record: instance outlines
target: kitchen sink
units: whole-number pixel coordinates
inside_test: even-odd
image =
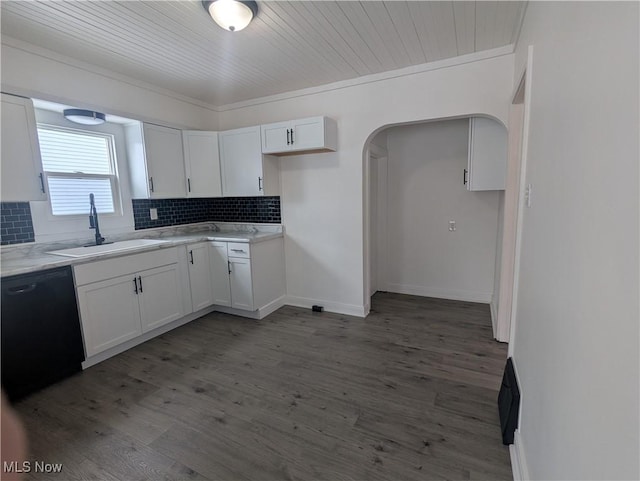
[[[81,247],[51,251],[47,252],[51,254],[70,257],[83,257],[101,254],[106,254],[121,251],[145,247],[162,244],[168,242],[164,240],[150,239],[135,239],[133,240],[121,241],[108,244],[97,245],[93,245]]]

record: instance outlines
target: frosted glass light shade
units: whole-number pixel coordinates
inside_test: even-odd
[[[225,0],[216,0],[212,1],[202,1],[203,5],[213,19],[220,27],[233,32],[242,30],[248,25],[257,13],[257,3],[253,1]]]
[[[88,125],[96,125],[104,123],[106,118],[104,113],[81,109],[67,109],[63,111],[64,117],[68,120],[79,124]]]

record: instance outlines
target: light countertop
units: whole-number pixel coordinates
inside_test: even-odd
[[[169,248],[192,243],[208,241],[217,241],[247,243],[252,244],[269,240],[276,238],[283,237],[283,230],[281,225],[237,224],[202,224],[136,231],[133,235],[110,238],[106,232],[107,241],[118,241],[134,239],[158,239],[166,242],[113,252],[101,253],[80,257],[69,257],[51,254],[47,252],[82,246],[87,243],[67,242],[23,244],[12,246],[3,246],[0,252],[1,257],[0,270],[2,277],[28,273],[59,267],[75,265],[156,250]]]

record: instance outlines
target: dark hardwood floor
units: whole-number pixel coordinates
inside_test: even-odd
[[[27,479],[94,480],[365,480],[512,479],[508,450],[501,442],[496,400],[506,356],[506,345],[493,341],[488,305],[382,293],[374,295],[372,313],[364,319],[285,306],[260,322],[217,313],[211,314],[130,350],[17,403],[30,438],[31,460],[65,464],[61,474],[31,474]]]

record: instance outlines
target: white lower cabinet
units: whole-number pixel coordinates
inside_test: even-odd
[[[142,332],[146,332],[178,319],[185,315],[182,305],[182,297],[179,273],[177,264],[170,265],[144,271],[138,274],[138,295],[140,307],[140,316],[142,328]]]
[[[211,306],[239,310],[234,314],[250,311],[247,317],[260,318],[276,309],[285,294],[284,241],[281,237],[257,243],[206,241],[91,262],[74,266],[77,295],[87,359],[102,353],[93,359],[93,363],[121,351],[124,347],[103,352],[125,343],[129,347],[152,337],[156,329],[178,320],[187,322],[188,315],[197,316],[196,312]]]
[[[176,248],[167,249],[74,266],[80,314],[87,358],[92,356],[180,318],[186,315],[183,306]]]
[[[127,275],[78,287],[78,300],[82,323],[87,358],[91,356],[141,335],[142,329],[140,320],[138,296],[134,291],[134,275]]]
[[[211,269],[213,280],[214,304],[246,311],[257,311],[285,295],[284,252],[283,238],[276,238],[270,240],[253,244],[234,242],[222,242],[218,241],[210,242],[210,252]]]
[[[187,251],[187,260],[189,272],[190,293],[191,297],[192,309],[194,312],[214,304],[213,288],[212,281],[212,275],[210,266],[209,249],[207,241],[194,244],[191,244],[186,247]]]
[[[231,307],[237,309],[254,311],[253,292],[251,265],[251,260],[247,258],[229,257],[230,271],[229,275],[231,292]]]
[[[213,296],[214,304],[222,306],[231,307],[231,296],[229,272],[230,268],[227,253],[227,242],[211,242],[209,251],[211,268],[213,291]]]

